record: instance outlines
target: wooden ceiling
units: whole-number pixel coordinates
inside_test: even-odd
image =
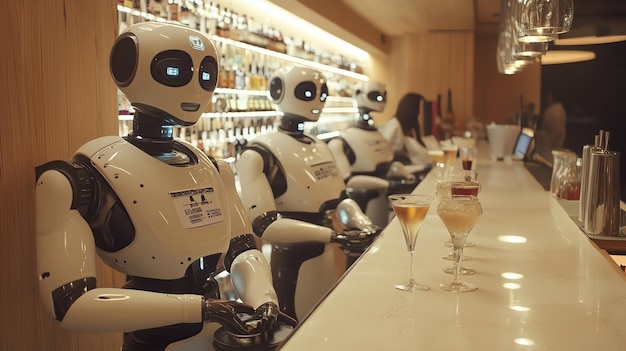
[[[431,31],[498,30],[500,18],[501,0],[341,0],[344,4],[376,27],[385,34],[391,36]],[[626,0],[574,0],[574,15],[573,28],[579,25],[593,23],[599,25],[607,21],[614,21],[626,23]]]
[[[344,4],[374,25],[382,32],[389,36],[393,36],[431,31],[470,31],[485,28],[498,28],[501,0],[365,0],[341,0]]]

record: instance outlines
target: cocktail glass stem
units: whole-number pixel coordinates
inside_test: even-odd
[[[453,276],[453,280],[455,284],[460,282],[460,278],[459,280],[460,275],[461,263],[463,255],[463,246],[462,244],[460,245],[455,245],[454,248],[454,257],[453,270],[454,274]]]
[[[410,250],[410,270],[409,268],[410,276],[408,285],[410,286],[414,286],[416,283],[413,276],[413,264],[414,250]]]

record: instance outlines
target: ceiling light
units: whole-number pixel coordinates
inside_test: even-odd
[[[575,50],[549,50],[541,59],[541,64],[544,65],[556,64],[571,63],[593,60],[596,56],[594,52],[589,51]]]
[[[532,35],[528,35],[520,36],[518,39],[519,42],[528,43],[538,42],[539,43],[545,43],[556,40],[559,36],[551,34],[542,35],[538,34],[534,34]]]
[[[626,41],[626,35],[608,35],[606,36],[587,36],[575,37],[560,39],[555,40],[554,45],[587,45],[600,44],[611,43],[615,42]]]
[[[518,42],[518,45],[516,53],[517,55],[524,56],[538,57],[543,55],[547,52],[548,48],[548,42],[532,42],[526,43],[522,42]]]

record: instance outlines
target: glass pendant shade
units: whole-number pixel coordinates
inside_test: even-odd
[[[548,47],[548,42],[518,42],[518,46],[517,55],[520,56],[525,56],[537,58],[547,53]]]
[[[512,6],[512,13],[516,27],[520,33],[519,42],[549,42],[557,39],[558,35],[569,31],[571,27],[573,19],[573,0],[515,0]]]

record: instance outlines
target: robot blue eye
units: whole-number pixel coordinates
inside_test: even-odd
[[[378,102],[382,102],[383,101],[383,97],[379,95],[379,97],[378,95],[376,99]]]
[[[200,86],[207,91],[212,91],[216,88],[218,73],[218,66],[217,62],[214,57],[206,56],[202,61],[199,69],[199,73],[198,77]]]
[[[167,67],[166,72],[167,75],[170,76],[178,76],[179,74],[179,68],[177,67]]]
[[[189,83],[193,76],[193,61],[191,57],[188,53],[178,50],[166,50],[155,55],[152,60],[150,67],[151,74],[154,80],[164,85],[172,87],[180,87]]]
[[[307,91],[303,93],[305,94],[304,95],[309,98],[313,96],[312,92],[311,91]]]

